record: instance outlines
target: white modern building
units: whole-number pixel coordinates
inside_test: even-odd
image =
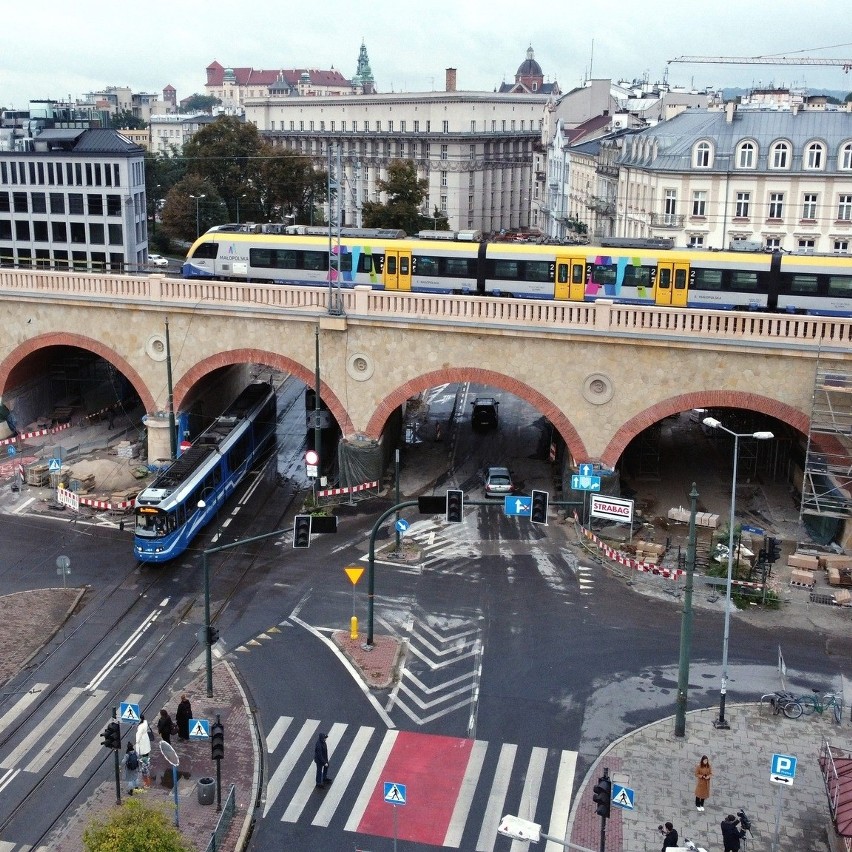
[[[54,128],[44,130],[19,150],[0,151],[0,263],[25,267],[95,269],[135,269],[147,260],[147,232],[144,163],[144,150],[116,131],[102,129]]]
[[[147,147],[149,151],[156,154],[170,155],[175,151],[182,152],[184,145],[204,126],[216,120],[217,116],[213,116],[209,114],[176,114],[151,115],[148,127],[149,142]]]

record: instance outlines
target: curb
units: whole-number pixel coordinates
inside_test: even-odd
[[[20,670],[25,669],[29,664],[45,647],[55,636],[68,620],[78,605],[83,596],[89,591],[90,587],[86,586],[79,589],[77,595],[72,603],[68,608],[65,614],[49,634],[45,636],[44,640],[41,645],[30,654],[21,664]],[[42,591],[49,591],[49,589],[41,590]]]

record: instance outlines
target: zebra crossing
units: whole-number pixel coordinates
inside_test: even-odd
[[[270,773],[263,805],[263,818],[399,839],[445,847],[491,852],[497,842],[497,827],[502,816],[509,812],[540,823],[549,835],[565,837],[575,773],[577,752],[386,729],[335,722],[327,727],[317,718],[297,722],[293,717],[280,716],[265,737]],[[333,782],[323,791],[316,791],[313,746],[320,731],[326,732]],[[395,828],[393,810],[384,799],[384,782],[405,784],[408,797]]]

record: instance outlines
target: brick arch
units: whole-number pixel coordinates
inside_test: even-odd
[[[721,390],[704,390],[675,396],[662,401],[641,412],[622,425],[611,440],[603,454],[601,461],[606,467],[614,467],[631,440],[644,430],[668,416],[696,408],[736,408],[757,411],[777,419],[806,435],[809,431],[809,417],[797,409],[768,397],[748,392]]]
[[[219,352],[195,364],[183,375],[174,389],[174,407],[177,412],[190,390],[204,377],[217,369],[238,364],[262,364],[293,375],[313,388],[316,374],[300,363],[280,354],[258,349],[246,348]],[[352,433],[353,427],[349,414],[328,385],[321,381],[320,386],[320,396],[340,426],[343,434]]]
[[[156,411],[156,403],[145,382],[132,366],[119,354],[99,341],[85,336],[66,332],[52,332],[28,339],[12,350],[0,363],[0,389],[5,389],[12,370],[28,356],[40,350],[53,346],[71,346],[95,353],[113,365],[129,381],[140,398],[146,412]]]
[[[470,382],[497,387],[527,401],[547,418],[562,437],[574,458],[586,458],[585,446],[576,429],[560,409],[538,391],[521,381],[487,369],[468,367],[449,367],[421,375],[410,380],[393,391],[378,405],[367,426],[366,435],[378,439],[386,422],[393,412],[409,398],[424,390],[443,384]]]

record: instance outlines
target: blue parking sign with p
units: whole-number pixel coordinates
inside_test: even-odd
[[[773,754],[771,762],[771,772],[770,779],[774,782],[782,784],[792,784],[795,776],[797,763],[797,758],[793,756],[780,754]]]

